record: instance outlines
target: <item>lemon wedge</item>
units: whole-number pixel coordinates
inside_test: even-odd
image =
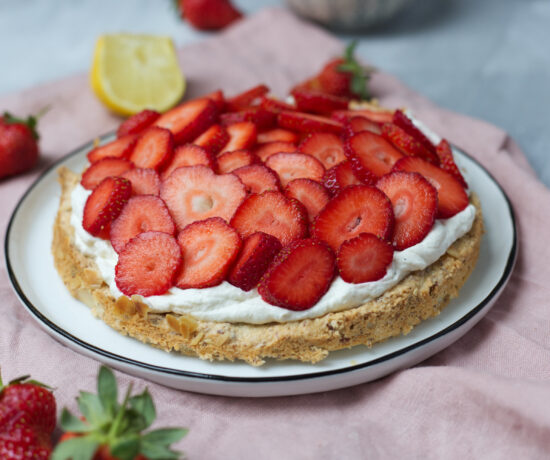
[[[152,109],[163,112],[177,104],[183,96],[185,89],[185,79],[179,67],[173,43],[169,37],[164,37],[145,35],[118,34],[101,36],[97,41],[94,52],[93,61],[90,77],[92,88],[101,101],[114,112],[123,115],[131,115],[139,112],[144,109]]]

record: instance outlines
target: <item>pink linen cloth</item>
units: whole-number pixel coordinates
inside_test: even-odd
[[[245,399],[210,396],[173,390],[116,372],[121,386],[133,380],[139,389],[147,385],[153,394],[159,413],[157,426],[178,425],[190,428],[188,436],[178,445],[191,459],[234,459],[477,458],[548,458],[550,451],[550,244],[545,240],[550,234],[550,192],[536,177],[517,145],[501,130],[489,124],[440,109],[387,74],[379,73],[372,80],[372,90],[384,106],[411,108],[419,119],[479,160],[502,185],[516,210],[519,235],[519,259],[511,280],[494,307],[467,335],[426,362],[371,383],[327,393],[283,398]],[[269,85],[277,95],[283,95],[295,83],[315,73],[327,59],[340,53],[344,45],[323,31],[302,22],[282,9],[265,10],[211,39],[181,49],[179,62],[188,78],[189,98],[221,87],[229,95],[261,82]],[[0,98],[0,108],[21,114],[34,113],[48,104],[52,108],[40,122],[42,157],[40,167],[25,175],[0,181],[0,226],[3,239],[10,215],[20,197],[46,166],[85,142],[116,127],[121,120],[106,111],[91,93],[86,75],[79,75]],[[99,363],[61,345],[44,333],[17,300],[8,280],[2,247],[0,267],[0,364],[5,378],[29,373],[54,387],[59,407],[77,408],[74,400],[80,388],[93,391]]]

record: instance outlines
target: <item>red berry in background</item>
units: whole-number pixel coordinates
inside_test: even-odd
[[[180,0],[179,6],[182,17],[188,21],[192,26],[200,30],[217,30],[225,27],[242,17],[242,13],[234,7],[229,0]]]
[[[38,141],[39,137],[36,129],[37,117],[30,116],[25,120],[19,119],[6,112],[0,118],[0,178],[18,174],[31,169],[37,164],[39,154]]]

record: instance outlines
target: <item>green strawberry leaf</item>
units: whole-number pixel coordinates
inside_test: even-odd
[[[99,442],[91,437],[83,436],[81,437],[72,438],[57,445],[50,458],[50,460],[91,460],[99,446]]]
[[[90,425],[89,425],[77,417],[72,414],[65,408],[64,408],[61,415],[60,424],[64,431],[79,433],[84,433],[90,431],[91,429]]]
[[[176,460],[181,458],[181,452],[174,451],[165,446],[153,444],[146,443],[142,441],[140,452],[142,454],[149,460]]]
[[[138,434],[135,434],[128,437],[122,437],[117,439],[110,447],[110,451],[111,455],[121,460],[132,460],[139,454],[140,450],[140,440]]]
[[[108,422],[110,418],[104,409],[100,399],[97,395],[87,392],[81,390],[80,395],[77,399],[78,405],[81,412],[85,419],[92,425],[96,427],[100,426]]]
[[[116,380],[113,372],[105,366],[101,366],[98,377],[97,385],[98,391],[98,395],[102,405],[106,412],[112,415],[117,411],[118,407],[117,399],[118,397],[118,390]]]
[[[156,410],[153,401],[147,388],[141,394],[134,396],[129,399],[129,403],[134,410],[143,417],[145,424],[143,429],[147,428],[152,424],[156,417]]]
[[[183,428],[163,428],[148,432],[142,436],[142,443],[152,444],[163,445],[167,446],[180,440],[188,433],[188,430]]]

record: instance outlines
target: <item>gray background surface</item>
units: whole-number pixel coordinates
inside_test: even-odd
[[[358,50],[360,56],[377,67],[395,75],[408,85],[443,107],[491,122],[509,132],[522,148],[541,179],[550,186],[550,0],[417,0],[392,21],[360,35],[335,32],[341,39],[359,38],[360,44]],[[95,40],[100,34],[125,31],[169,35],[180,45],[200,40],[209,35],[195,31],[177,17],[169,0],[0,0],[0,95],[73,74],[88,71]],[[278,0],[233,0],[237,6],[249,14],[267,6],[282,5]]]

